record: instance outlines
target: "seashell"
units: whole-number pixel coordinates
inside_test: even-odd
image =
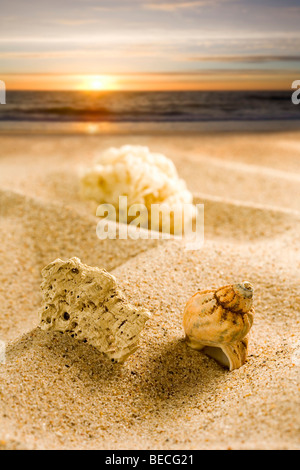
[[[207,290],[196,293],[187,303],[185,307],[183,319],[183,324],[186,335],[187,344],[193,349],[200,350],[217,360],[218,362],[232,370],[241,367],[246,361],[248,349],[248,334],[252,326],[254,317],[253,298],[253,286],[248,282],[236,283],[238,284],[229,285],[216,289]]]

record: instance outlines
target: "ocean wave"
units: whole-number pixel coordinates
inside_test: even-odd
[[[258,120],[300,119],[300,108],[292,104],[290,92],[264,91],[240,92],[115,92],[103,93],[61,92],[29,92],[7,91],[7,104],[0,107],[0,121],[25,121],[72,122],[171,122],[187,122],[233,120]]]

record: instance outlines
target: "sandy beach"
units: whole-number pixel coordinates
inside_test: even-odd
[[[134,131],[90,133],[0,133],[0,263],[0,340],[6,342],[6,363],[0,365],[0,449],[300,449],[299,381],[300,375],[300,130],[284,128],[274,131],[246,126],[238,132],[229,130],[147,133]],[[80,168],[91,164],[96,153],[112,146],[118,147],[125,144],[146,145],[172,159],[180,175],[194,195],[194,201],[205,204],[205,243],[200,251],[184,251],[182,241],[132,240],[99,240],[96,236],[97,219],[89,203],[80,199],[78,175]],[[57,258],[66,259],[74,256],[80,258],[83,263],[104,268],[113,274],[129,300],[135,305],[146,307],[152,314],[141,336],[140,347],[123,365],[113,364],[92,347],[60,334],[40,331],[39,324],[41,269]],[[189,349],[184,340],[182,317],[185,304],[195,292],[244,280],[250,281],[254,287],[255,321],[251,332],[249,357],[245,365],[231,372],[200,352]]]

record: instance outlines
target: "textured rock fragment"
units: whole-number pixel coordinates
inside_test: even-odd
[[[41,287],[44,300],[41,312],[41,329],[46,330],[53,330],[68,334],[78,340],[86,342],[99,350],[115,361],[122,362],[138,348],[138,340],[145,323],[150,317],[150,313],[142,308],[137,308],[128,303],[118,288],[115,277],[103,269],[82,264],[78,258],[72,258],[66,261],[57,259],[42,270],[43,281]]]

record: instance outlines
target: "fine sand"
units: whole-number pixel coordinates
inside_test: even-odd
[[[181,133],[93,135],[0,135],[0,261],[0,340],[6,342],[6,363],[0,366],[0,448],[11,449],[300,449],[299,381],[300,375],[300,250],[300,131],[249,132]],[[78,170],[93,161],[96,151],[125,144],[147,145],[171,158],[198,202],[205,203],[205,244],[200,251],[185,251],[181,241],[129,240],[99,241],[96,236],[96,219],[89,203],[81,201],[78,195]],[[141,336],[140,347],[123,365],[112,364],[92,347],[60,334],[44,332],[38,328],[39,320],[41,268],[58,257],[65,259],[75,255],[89,265],[103,267],[113,274],[130,301],[151,311],[152,315]],[[184,340],[182,314],[186,302],[196,291],[243,280],[249,280],[254,286],[256,317],[251,333],[249,357],[245,366],[230,372],[202,353],[189,349]]]

